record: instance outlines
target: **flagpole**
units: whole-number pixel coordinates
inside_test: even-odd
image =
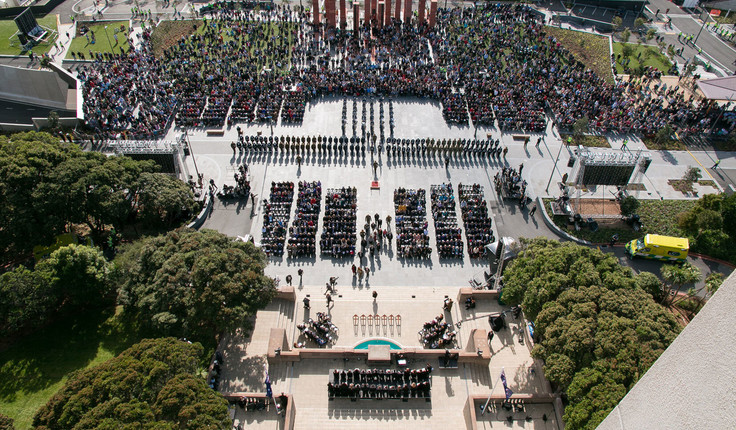
[[[491,398],[492,395],[495,390],[496,385],[497,386],[501,376],[500,375],[504,372],[504,368],[502,366],[502,371],[499,375],[492,388],[492,389],[491,393],[490,393],[481,413],[481,415],[484,415],[488,408]]]

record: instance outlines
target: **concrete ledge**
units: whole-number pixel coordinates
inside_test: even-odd
[[[274,353],[278,345],[283,345],[280,341],[281,337],[277,331],[285,329],[272,329],[267,357],[270,364],[299,361],[303,359],[368,359],[369,350],[356,350],[351,348],[339,347],[326,349],[320,348],[309,348],[291,349],[290,345],[282,346],[282,352],[278,355]],[[425,349],[417,347],[409,347],[399,350],[390,350],[390,355],[401,354],[406,358],[421,361],[427,361],[440,358],[445,355],[445,349]],[[489,365],[491,357],[490,348],[479,356],[474,348],[472,352],[458,349],[451,349],[449,353],[458,355],[458,363],[467,363]],[[477,334],[485,339],[486,334],[481,332]]]
[[[478,300],[480,299],[485,300],[498,299],[499,295],[498,290],[476,290],[470,287],[464,287],[460,289],[457,298],[457,303],[464,306],[466,298],[472,297]]]
[[[267,356],[269,359],[273,358],[277,358],[281,355],[282,351],[286,351],[290,349],[290,348],[286,334],[286,330],[283,328],[271,328],[268,345]],[[277,350],[279,351],[277,354]]]
[[[193,229],[199,229],[207,218],[212,209],[213,205],[213,196],[208,191],[206,194],[204,206],[203,208],[197,216],[187,227]]]
[[[546,211],[542,197],[537,197],[537,204],[541,210],[545,223],[550,229],[563,238],[577,243],[583,245],[590,246],[594,245],[591,242],[580,239],[573,236],[565,232],[558,227],[551,219]]]
[[[277,290],[276,299],[281,299],[294,302],[296,301],[296,296],[294,287],[289,285],[280,286]]]

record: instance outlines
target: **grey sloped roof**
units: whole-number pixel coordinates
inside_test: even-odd
[[[736,422],[736,389],[733,383],[736,378],[736,368],[733,364],[736,341],[736,312],[732,309],[736,299],[736,274],[732,273],[708,302],[599,426],[596,430],[634,430],[693,429],[733,429]]]
[[[56,72],[45,70],[36,70],[10,66],[0,65],[0,100],[6,100],[20,103],[24,103],[58,109],[68,109],[67,101],[69,90],[69,85],[59,77]]]
[[[699,80],[697,84],[699,88],[707,99],[713,100],[732,101],[736,100],[736,75],[727,77],[704,80]]]

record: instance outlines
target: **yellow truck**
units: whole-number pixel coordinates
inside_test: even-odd
[[[648,234],[643,239],[636,239],[626,243],[625,248],[631,258],[638,257],[648,258],[666,261],[681,262],[685,262],[689,249],[689,242],[687,238],[673,237],[660,235]]]

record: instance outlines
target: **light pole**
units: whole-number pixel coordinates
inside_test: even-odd
[[[196,158],[193,153],[192,149],[188,136],[188,129],[184,128],[184,142],[188,149],[189,154],[191,155],[197,176],[197,181],[201,188],[202,185],[202,177],[199,172],[198,167],[196,162]]]
[[[559,160],[561,153],[562,149],[565,144],[564,142],[561,142],[561,146],[558,152],[556,160],[547,185],[545,191],[547,193],[553,177],[554,172],[557,168],[557,164]]]
[[[110,43],[109,35],[107,31],[108,27],[107,25],[104,26],[106,37],[107,38],[110,48],[111,52],[112,51],[113,46],[111,42]]]
[[[703,23],[693,43],[693,47],[696,44],[699,37],[703,30],[705,25],[707,22],[707,17],[710,16],[706,13],[705,14],[706,18],[702,18],[703,16],[703,12],[705,12],[707,11],[702,10],[701,13],[701,18],[703,21]]]

